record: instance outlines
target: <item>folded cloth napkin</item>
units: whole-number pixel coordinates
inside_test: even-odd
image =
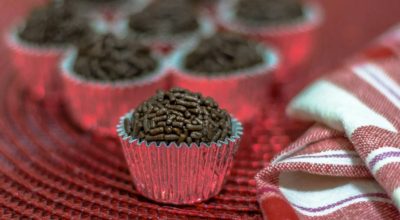
[[[271,163],[256,176],[260,206],[266,219],[400,219],[400,133],[400,64],[400,27],[380,39],[380,44],[363,53],[364,63],[358,60],[316,82],[295,98],[289,105],[287,111],[289,116],[299,119],[317,122],[301,137],[273,159]]]

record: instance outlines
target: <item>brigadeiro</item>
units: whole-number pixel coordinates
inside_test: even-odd
[[[155,95],[144,102],[135,109],[122,117],[117,129],[135,187],[144,196],[158,202],[173,204],[191,204],[206,200],[219,193],[231,166],[233,158],[238,149],[240,140],[243,132],[241,124],[218,105],[212,98],[180,88],[174,88],[168,91],[158,91]]]
[[[80,42],[77,49],[69,51],[62,63],[62,76],[65,88],[64,89],[66,102],[73,117],[83,128],[90,130],[95,130],[98,134],[111,135],[115,134],[115,127],[121,114],[136,106],[158,89],[164,89],[166,82],[165,75],[163,69],[163,61],[154,55],[148,47],[136,41],[129,39],[118,38],[111,34],[98,35]]]
[[[23,83],[28,89],[30,94],[33,98],[40,99],[44,98],[50,91],[59,86],[58,63],[60,57],[67,47],[92,33],[91,28],[86,20],[79,17],[74,13],[72,9],[61,3],[58,3],[54,2],[39,8],[34,9],[24,21],[12,28],[7,36],[7,43],[11,53],[12,60],[18,72]]]
[[[281,53],[283,65],[287,68],[293,68],[306,61],[312,50],[317,29],[320,25],[322,20],[322,16],[320,8],[316,3],[310,3],[306,1],[295,0],[221,0],[216,7],[216,12],[214,17],[216,22],[221,29],[227,30],[239,33],[264,43],[276,45]]]
[[[95,15],[93,14],[99,13],[107,18],[109,16],[114,16],[117,11],[122,9],[122,7],[129,7],[139,1],[145,1],[143,0],[62,0],[67,3],[72,7],[81,15],[88,17]]]
[[[158,50],[164,53],[167,53],[185,41],[205,32],[209,32],[212,28],[211,23],[206,21],[208,20],[203,17],[201,19],[199,13],[196,9],[195,5],[189,1],[185,0],[165,0],[161,1],[154,1],[149,4],[141,11],[130,16],[126,25],[129,34],[148,43]]]
[[[301,19],[304,13],[303,11],[301,2],[298,0],[253,0],[251,1],[239,0],[236,7],[236,14],[238,18],[244,23],[248,25],[253,26],[273,24],[285,23],[290,22],[297,19]]]
[[[149,2],[148,0],[64,0],[64,2],[68,4],[81,16],[86,17],[95,21],[97,26],[104,32],[111,32],[118,33],[119,31],[118,25],[121,19],[123,19],[129,14],[142,10]]]
[[[192,90],[214,98],[221,106],[231,112],[242,121],[247,122],[257,117],[267,100],[267,87],[271,80],[271,74],[276,71],[278,63],[278,57],[274,50],[270,48],[233,33],[223,32],[187,44],[175,52],[169,60],[170,68],[169,72],[172,73],[174,85]]]

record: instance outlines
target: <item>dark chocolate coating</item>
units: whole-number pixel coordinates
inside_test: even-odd
[[[227,112],[219,108],[217,103],[210,97],[205,98],[201,95],[197,93],[193,93],[187,90],[179,88],[174,88],[166,92],[160,91],[154,96],[140,105],[133,114],[133,120],[125,119],[124,124],[125,129],[128,134],[133,137],[150,142],[153,141],[170,143],[174,142],[179,144],[183,143],[192,144],[209,143],[219,141],[231,136],[232,132],[231,118]]]
[[[85,2],[96,3],[96,4],[99,3],[103,4],[104,3],[108,3],[123,2],[127,0],[63,0],[65,1],[73,3]]]
[[[236,9],[237,17],[244,22],[250,25],[254,24],[255,25],[273,23],[282,23],[293,20],[299,18],[303,16],[302,5],[299,0],[239,0]]]
[[[93,37],[80,42],[78,46],[78,53],[76,61],[74,65],[74,69],[77,74],[82,76],[87,79],[106,81],[118,81],[137,78],[152,72],[156,69],[158,64],[157,61],[152,54],[149,48],[134,40],[120,39],[110,34],[104,35]]]
[[[262,63],[263,59],[262,55],[257,49],[257,44],[233,33],[219,33],[209,38],[203,39],[195,49],[188,54],[184,61],[185,68],[186,68],[194,73],[198,73],[211,75],[228,74],[232,71],[249,68]]]
[[[91,30],[86,20],[76,15],[70,6],[60,3],[52,2],[44,7],[38,8],[32,11],[26,20],[25,25],[18,35],[25,41],[41,45],[63,45],[77,42],[82,38],[91,34]]]
[[[172,35],[184,33],[189,33],[195,31],[199,27],[196,17],[196,13],[194,7],[189,3],[185,0],[164,0],[160,1],[154,1],[142,11],[136,14],[130,16],[129,22],[129,26],[134,32],[155,36]]]
[[[97,7],[110,7],[114,8],[115,6],[119,7],[120,6],[124,6],[121,4],[128,3],[129,3],[130,0],[63,0],[64,2],[70,6],[75,8],[81,14],[86,13],[87,11],[87,9],[91,9],[91,8],[95,9]]]

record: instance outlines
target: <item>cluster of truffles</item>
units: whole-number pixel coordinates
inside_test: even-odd
[[[153,56],[150,49],[134,40],[120,39],[111,34],[107,34],[84,40],[78,46],[78,53],[74,68],[75,72],[87,79],[106,81],[117,81],[127,79],[131,79],[140,77],[155,70],[158,64],[156,59]]]
[[[255,23],[253,24],[277,23],[289,21],[301,17],[303,14],[301,2],[298,0],[240,0],[237,5],[237,16],[242,20],[250,24]]]
[[[197,93],[193,93],[187,90],[179,88],[174,88],[167,92],[159,91],[157,95],[151,98],[139,106],[133,113],[131,119],[125,119],[124,124],[125,129],[128,134],[133,137],[150,142],[183,143],[209,143],[224,139],[231,136],[232,132],[232,128],[230,116],[226,111],[219,108],[217,103],[210,97],[205,98],[201,95]]]
[[[227,33],[219,33],[209,38],[203,39],[195,49],[188,54],[185,60],[185,68],[194,72],[198,72],[204,74],[217,74],[230,73],[227,71],[230,71],[252,67],[263,62],[263,57],[257,48],[257,44],[254,42],[246,39],[236,34],[225,32]]]
[[[19,34],[20,38],[28,42],[43,45],[55,44],[57,45],[68,44],[77,42],[81,38],[91,34],[91,31],[86,20],[79,17],[74,13],[72,8],[65,4],[54,1],[46,6],[32,11],[27,20],[23,28]]]
[[[169,35],[173,34],[186,33],[194,31],[198,28],[198,24],[194,7],[186,0],[164,0],[160,1],[154,1],[142,11],[138,13],[131,16],[129,20],[129,26],[133,31],[150,35],[155,36]]]

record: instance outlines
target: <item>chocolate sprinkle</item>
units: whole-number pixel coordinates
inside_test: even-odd
[[[196,18],[195,11],[191,4],[186,1],[188,0],[164,0],[160,1],[154,1],[142,11],[136,14],[130,16],[129,22],[129,26],[133,31],[154,36],[171,35],[183,33],[188,33],[194,31],[198,28],[198,23]]]
[[[74,67],[76,73],[87,79],[106,81],[114,81],[138,78],[155,70],[157,66],[157,60],[153,57],[149,48],[135,41],[126,39],[119,39],[110,34],[106,34],[83,41],[78,46],[78,55]]]
[[[127,0],[65,0],[63,1],[74,3],[80,3],[85,2],[99,4],[106,4],[108,3],[123,2]]]
[[[157,95],[151,98],[140,105],[133,114],[133,120],[125,119],[124,124],[125,129],[128,134],[141,140],[149,141],[164,142],[168,143],[175,142],[179,144],[184,142],[189,144],[192,143],[200,144],[201,142],[208,143],[219,141],[231,136],[232,134],[232,127],[229,114],[224,110],[220,109],[212,98],[205,98],[199,94],[193,93],[187,90],[178,88],[174,88],[167,92],[159,91]],[[193,105],[188,106],[189,110],[197,109],[198,114],[192,114],[191,111],[186,111],[183,117],[175,110],[181,101],[186,101],[188,100],[193,101]],[[157,122],[157,126],[150,129],[152,122]],[[163,114],[155,117],[148,117],[155,114]]]
[[[272,23],[282,23],[293,20],[299,18],[303,16],[302,5],[299,0],[240,0],[237,5],[236,9],[237,17],[249,25],[265,24]]]
[[[60,45],[74,43],[87,36],[92,32],[86,20],[76,15],[71,7],[54,1],[55,2],[50,3],[44,7],[38,8],[32,11],[28,17],[23,28],[19,34],[20,38],[28,42],[29,42],[41,45]]]
[[[195,49],[189,53],[185,59],[185,67],[191,71],[210,75],[227,74],[231,71],[252,67],[263,62],[262,56],[257,49],[257,45],[255,42],[247,40],[236,34],[230,33],[219,33],[209,38],[203,39]]]

